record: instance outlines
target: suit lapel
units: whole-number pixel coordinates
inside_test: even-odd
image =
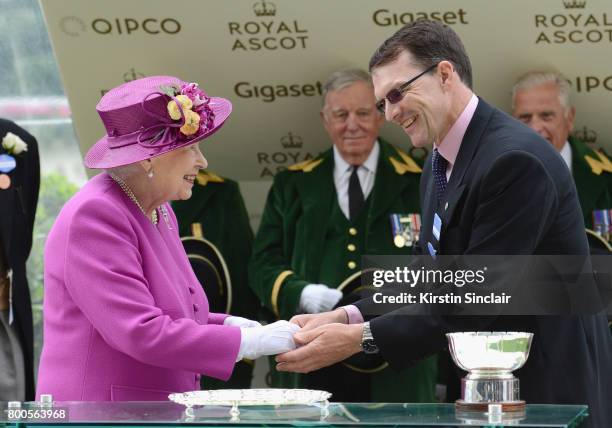
[[[484,132],[490,119],[493,109],[479,97],[479,102],[462,140],[458,154],[445,192],[439,206],[438,206],[431,168],[431,155],[426,160],[427,181],[423,201],[424,210],[423,227],[425,232],[423,236],[427,240],[421,243],[423,250],[427,253],[427,243],[431,242],[438,251],[440,246],[438,241],[433,237],[432,230],[434,217],[437,212],[443,222],[440,235],[443,240],[444,230],[451,220],[458,204],[465,190],[463,179],[475,155]]]
[[[485,102],[479,98],[478,105],[471,120],[461,143],[457,158],[453,167],[450,179],[440,207],[438,208],[441,213],[445,211],[448,213],[444,215],[449,221],[452,216],[454,207],[458,202],[463,191],[463,179],[476,153],[484,132],[490,119],[493,109]]]
[[[447,196],[451,194],[461,185],[464,176],[476,152],[484,132],[490,119],[493,110],[486,102],[479,98],[478,105],[470,122],[462,141],[452,172],[442,203],[445,203]]]
[[[433,219],[435,212],[437,203],[431,165],[431,154],[426,158],[422,177],[421,190],[421,217],[422,225],[420,233],[419,241],[421,249],[424,254],[428,254],[427,245],[430,241],[433,245],[432,238]]]
[[[0,190],[0,231],[1,239],[4,249],[4,253],[6,256],[8,262],[10,253],[12,229],[13,218],[15,206],[15,188],[12,186],[5,190]]]
[[[18,186],[21,192],[22,176],[21,172],[24,167],[22,158],[17,155],[16,160],[17,164],[15,169],[8,173],[11,180],[11,184],[9,188],[4,190],[0,190],[0,228],[1,240],[3,244],[7,262],[11,261],[11,241],[14,215],[23,215],[22,211],[24,208],[22,204],[23,200],[16,200],[21,196],[17,192]],[[0,133],[3,137],[6,133],[3,129]]]
[[[310,172],[300,172],[299,182],[297,188],[302,202],[303,216],[306,230],[310,232],[307,245],[307,256],[306,277],[314,278],[318,276],[322,260],[321,255],[330,213],[334,199],[336,195],[333,174],[333,150],[328,150],[322,157],[322,162]]]

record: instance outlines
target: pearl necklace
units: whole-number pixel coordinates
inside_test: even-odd
[[[120,187],[129,198],[129,199],[133,201],[144,215],[156,226],[158,222],[157,210],[153,210],[151,217],[147,216],[145,211],[132,191],[128,186],[122,179],[115,175],[111,173],[110,176]]]

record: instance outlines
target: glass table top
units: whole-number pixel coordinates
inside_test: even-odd
[[[499,416],[483,413],[457,414],[454,404],[348,403],[331,403],[327,406],[245,406],[235,410],[228,406],[200,406],[189,409],[171,402],[55,402],[45,407],[33,402],[21,403],[21,407],[8,407],[8,403],[0,401],[0,423],[9,426],[50,425],[87,425],[144,426],[148,425],[251,426],[388,426],[452,427],[475,426],[504,427],[508,426],[531,427],[578,427],[587,414],[587,405],[527,405],[524,415],[513,416],[510,412]]]

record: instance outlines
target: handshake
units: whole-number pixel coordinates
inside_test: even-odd
[[[302,328],[299,322],[278,321],[263,327],[259,322],[240,317],[231,316],[225,319],[224,324],[240,327],[241,331],[241,342],[236,362],[244,358],[255,359],[267,355],[277,355],[296,349],[297,345],[294,339],[294,334]],[[302,292],[299,306],[302,312],[309,314],[313,314],[330,311],[342,297],[342,292],[320,284],[309,284]]]
[[[240,347],[236,361],[240,361],[244,358],[249,359],[256,359],[262,356],[269,355],[274,355],[290,351],[297,348],[292,335],[300,329],[298,325],[282,320],[263,326],[256,321],[249,320],[245,318],[230,316],[224,320],[224,325],[229,325],[240,327],[241,333],[241,338]]]

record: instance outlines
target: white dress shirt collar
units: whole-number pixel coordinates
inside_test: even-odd
[[[565,144],[560,152],[560,154],[570,170],[571,173],[572,171],[572,154],[571,147],[568,141],[566,141]]]
[[[347,218],[349,218],[348,195],[348,189],[350,177],[352,170],[352,166],[342,158],[336,146],[333,146],[334,158],[334,180],[339,206]],[[366,161],[358,168],[357,173],[365,200],[366,200],[373,189],[380,151],[380,144],[376,141]]]

